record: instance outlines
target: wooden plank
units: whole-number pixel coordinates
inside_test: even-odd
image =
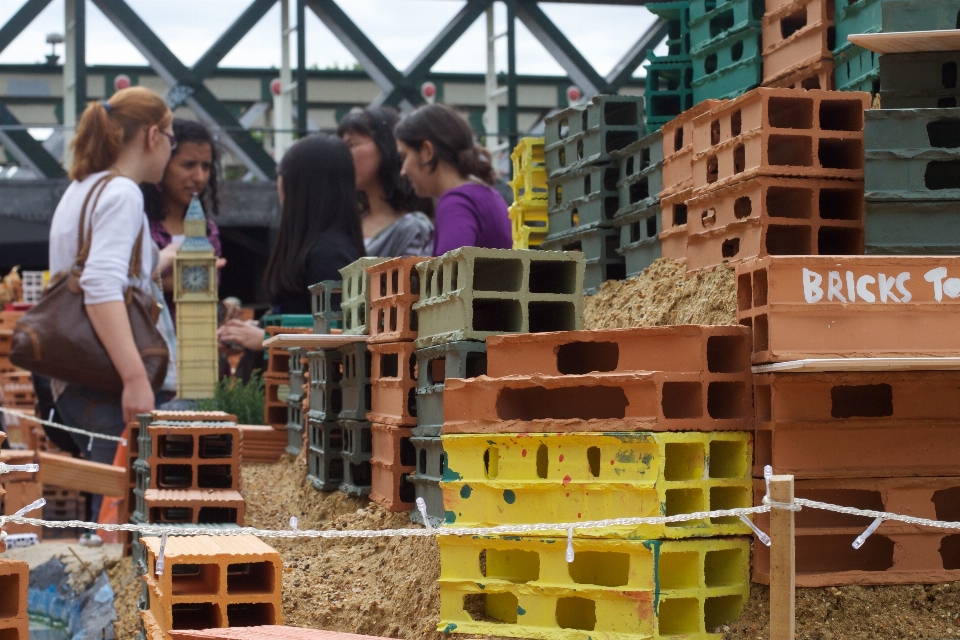
[[[287,348],[296,347],[308,349],[335,349],[352,343],[369,341],[369,335],[351,335],[303,334],[279,334],[264,341],[263,346]]]
[[[859,372],[878,371],[917,371],[960,370],[960,357],[949,357],[881,358],[845,358],[807,359],[753,366],[752,370],[754,374],[780,372],[828,372],[851,371]]]
[[[126,468],[88,461],[61,455],[39,452],[38,457],[39,466],[38,479],[42,484],[109,496],[125,496],[127,489]]]
[[[790,510],[773,508],[770,512],[770,640],[795,640],[795,562],[794,512]],[[775,475],[770,478],[769,489],[771,502],[792,503],[794,498],[794,477],[787,475]]]
[[[931,31],[897,32],[848,35],[848,41],[867,49],[881,54],[948,51],[960,51],[960,29],[955,30]]]

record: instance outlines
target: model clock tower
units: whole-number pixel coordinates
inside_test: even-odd
[[[217,334],[217,311],[218,299],[216,269],[216,258],[213,247],[207,237],[207,222],[198,197],[195,193],[184,220],[185,239],[179,248],[174,263],[174,298],[176,305],[177,358],[177,397],[183,399],[213,398],[219,372]]]

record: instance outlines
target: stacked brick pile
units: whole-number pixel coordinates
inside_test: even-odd
[[[693,64],[690,55],[691,47],[689,25],[690,0],[681,0],[672,2],[649,3],[644,6],[667,23],[666,55],[660,56],[648,51],[647,77],[645,90],[646,112],[646,132],[652,133],[683,112],[693,107]]]
[[[763,58],[763,85],[784,88],[833,90],[834,86],[834,70],[833,51],[836,47],[835,38],[835,0],[766,0],[766,11],[762,20]]]
[[[619,166],[612,154],[638,141],[644,135],[643,98],[632,96],[596,96],[588,103],[566,109],[545,119],[545,154],[547,175],[549,232],[540,247],[544,249],[567,251],[582,251],[586,258],[584,293],[595,293],[603,282],[610,279],[621,280],[625,275],[624,258],[618,254],[620,232],[613,227],[615,217],[620,208],[618,192]]]
[[[619,167],[619,177],[617,182],[618,208],[613,221],[614,228],[619,229],[619,247],[616,252],[624,258],[625,277],[630,278],[638,275],[655,260],[661,257],[661,250],[659,236],[661,229],[660,193],[662,189],[662,172],[663,158],[662,137],[660,131],[655,131],[642,139],[612,154]]]
[[[955,391],[960,382],[960,372],[938,365],[937,357],[960,356],[960,342],[953,331],[958,311],[960,260],[954,257],[772,257],[739,264],[737,271],[738,316],[740,323],[753,329],[753,363],[764,366],[754,380],[756,420],[755,498],[758,505],[764,494],[763,465],[796,477],[796,496],[841,505],[946,521],[960,521],[960,482],[954,453],[960,445],[960,410]],[[872,519],[805,509],[796,515],[797,586],[950,582],[960,579],[960,534],[887,521],[857,550],[850,543],[870,525]],[[755,543],[755,580],[768,583],[770,569],[768,548]],[[933,358],[922,366],[896,361],[881,367],[849,358],[918,358]],[[763,529],[769,520],[763,515],[758,521]]]
[[[278,552],[253,536],[197,536],[168,538],[163,549],[164,569],[158,576],[156,569],[161,547],[161,538],[147,536],[141,540],[145,549],[142,596],[139,607],[146,640],[165,640],[173,630],[209,629],[283,624],[281,588],[283,564]]]
[[[664,157],[662,202],[663,230],[660,235],[664,257],[684,257],[688,271],[770,255],[854,255],[863,253],[863,115],[870,102],[869,94],[790,89],[759,88],[736,99],[716,104],[705,103],[664,127],[664,148],[673,151]]]
[[[763,0],[690,0],[690,21],[691,57],[693,65],[693,103],[697,104],[708,99],[734,98],[760,85],[763,72],[763,62],[761,47],[761,22],[765,9]]]
[[[9,373],[19,370],[11,364],[9,360],[9,354],[11,349],[13,328],[19,318],[23,315],[24,311],[10,311],[0,310],[0,373]]]
[[[19,472],[14,472],[0,475],[0,501],[3,515],[12,515],[43,496],[43,488],[35,473]],[[36,463],[35,451],[30,451],[5,449],[0,451],[0,461],[7,464],[17,465]],[[8,524],[3,528],[7,534],[37,533],[39,536],[42,532],[35,527],[25,525]],[[7,438],[6,434],[0,431],[0,445]],[[0,543],[0,553],[4,545]],[[0,622],[0,631],[2,631],[2,622]]]
[[[0,406],[32,416],[35,415],[36,399],[31,375],[28,371],[17,370],[9,372],[0,373]],[[4,414],[3,420],[9,439],[9,444],[16,448],[35,450],[39,449],[44,437],[42,431],[36,423],[8,414]]]
[[[837,90],[846,91],[863,91],[878,94],[880,87],[878,55],[848,41],[847,36],[854,34],[873,33],[880,31],[882,25],[881,4],[890,0],[855,0],[855,2],[835,2],[835,48],[833,52],[835,71],[835,85]],[[940,0],[899,0],[903,5],[910,4],[929,8],[936,4],[940,4]]]
[[[305,425],[304,411],[309,409],[309,369],[305,349],[295,347],[289,349],[289,393],[286,398],[287,410],[287,443],[286,452],[292,455],[299,455],[303,445]]]
[[[139,416],[137,456],[128,472],[137,480],[133,493],[134,501],[130,521],[135,524],[159,524],[188,527],[233,528],[244,525],[245,501],[240,491],[243,433],[236,423],[236,417],[218,412],[155,412]],[[135,558],[143,558],[138,536],[134,534],[132,552]]]
[[[308,420],[307,478],[316,489],[324,491],[340,490],[349,495],[358,497],[369,495],[372,481],[372,433],[368,415],[372,398],[371,377],[371,354],[364,340],[335,349],[321,349],[308,352],[310,384]],[[365,257],[339,270],[342,278],[339,297],[340,317],[336,313],[336,283],[319,283],[314,290],[314,329],[332,331],[336,322],[342,322],[342,333],[349,335],[369,335],[372,321],[370,283],[367,268],[383,262],[385,258]]]
[[[460,527],[588,521],[624,516],[660,516],[750,506],[753,414],[749,332],[746,328],[685,326],[489,337],[487,341],[488,375],[469,380],[447,380],[442,442],[448,461],[442,485],[447,524]],[[682,523],[574,530],[572,561],[568,563],[566,530],[523,535],[441,537],[440,630],[525,637],[669,637],[699,637],[739,617],[749,593],[749,528],[735,517]]]
[[[446,410],[444,397],[447,381],[453,379],[471,379],[487,374],[486,338],[502,333],[539,332],[582,328],[582,308],[583,256],[576,253],[492,250],[475,248],[462,248],[417,265],[420,282],[420,298],[414,308],[418,315],[418,336],[415,343],[417,363],[417,425],[413,428],[411,441],[416,449],[416,472],[410,481],[415,485],[416,495],[426,502],[428,518],[441,522],[446,515],[439,482],[446,476],[446,460],[441,435]],[[410,518],[420,522],[421,515],[415,511]]]
[[[291,386],[291,369],[296,370],[297,362],[291,363],[291,352],[285,347],[270,346],[267,350],[267,361],[263,376],[264,380],[265,403],[264,410],[264,423],[279,431],[286,433],[289,420],[289,412],[288,399],[291,393],[297,398],[300,390]],[[306,327],[278,326],[266,326],[266,333],[271,337],[280,334],[298,334],[311,333],[311,329]]]
[[[30,640],[29,621],[27,607],[28,601],[29,567],[28,562],[8,559],[0,559],[0,636],[6,640]],[[4,551],[4,543],[0,541],[0,552]]]
[[[391,511],[407,511],[414,507],[415,489],[410,479],[415,470],[416,455],[412,441],[412,428],[417,426],[417,360],[414,342],[418,333],[418,316],[413,306],[419,301],[421,288],[417,265],[427,260],[420,257],[397,257],[366,268],[370,289],[371,321],[368,347],[371,355],[371,398],[369,408],[372,450],[370,462],[372,474],[370,498]]]
[[[513,176],[509,184],[513,192],[513,201],[508,210],[511,223],[514,249],[526,249],[539,247],[548,231],[546,171],[545,167],[543,138],[523,137],[511,153]]]

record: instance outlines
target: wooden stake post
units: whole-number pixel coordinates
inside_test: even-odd
[[[770,640],[794,640],[795,634],[795,560],[794,511],[774,508],[770,513]],[[794,477],[790,475],[775,475],[770,478],[769,490],[771,502],[792,503],[794,498]]]

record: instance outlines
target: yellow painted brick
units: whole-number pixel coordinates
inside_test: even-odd
[[[542,203],[546,206],[547,194],[547,181],[544,152],[544,138],[525,137],[520,139],[511,154],[511,158],[513,165],[513,178],[509,183],[513,191],[513,202],[522,202],[528,204]]]
[[[447,525],[477,527],[517,524],[589,521],[625,517],[648,517],[752,506],[751,488],[752,434],[744,432],[612,432],[608,433],[444,435],[442,442],[448,460],[442,487]],[[748,529],[736,516],[708,521],[579,530],[575,534],[584,537],[676,538],[750,534]]]
[[[574,538],[574,563],[566,563],[566,538],[468,537],[441,536],[440,631],[555,640],[716,639],[723,637],[713,631],[738,618],[749,595],[749,538],[727,538],[675,541],[645,540],[597,540]]]
[[[545,199],[541,203],[531,204],[516,200],[508,209],[511,221],[514,249],[527,249],[540,245],[548,232],[548,217]]]

